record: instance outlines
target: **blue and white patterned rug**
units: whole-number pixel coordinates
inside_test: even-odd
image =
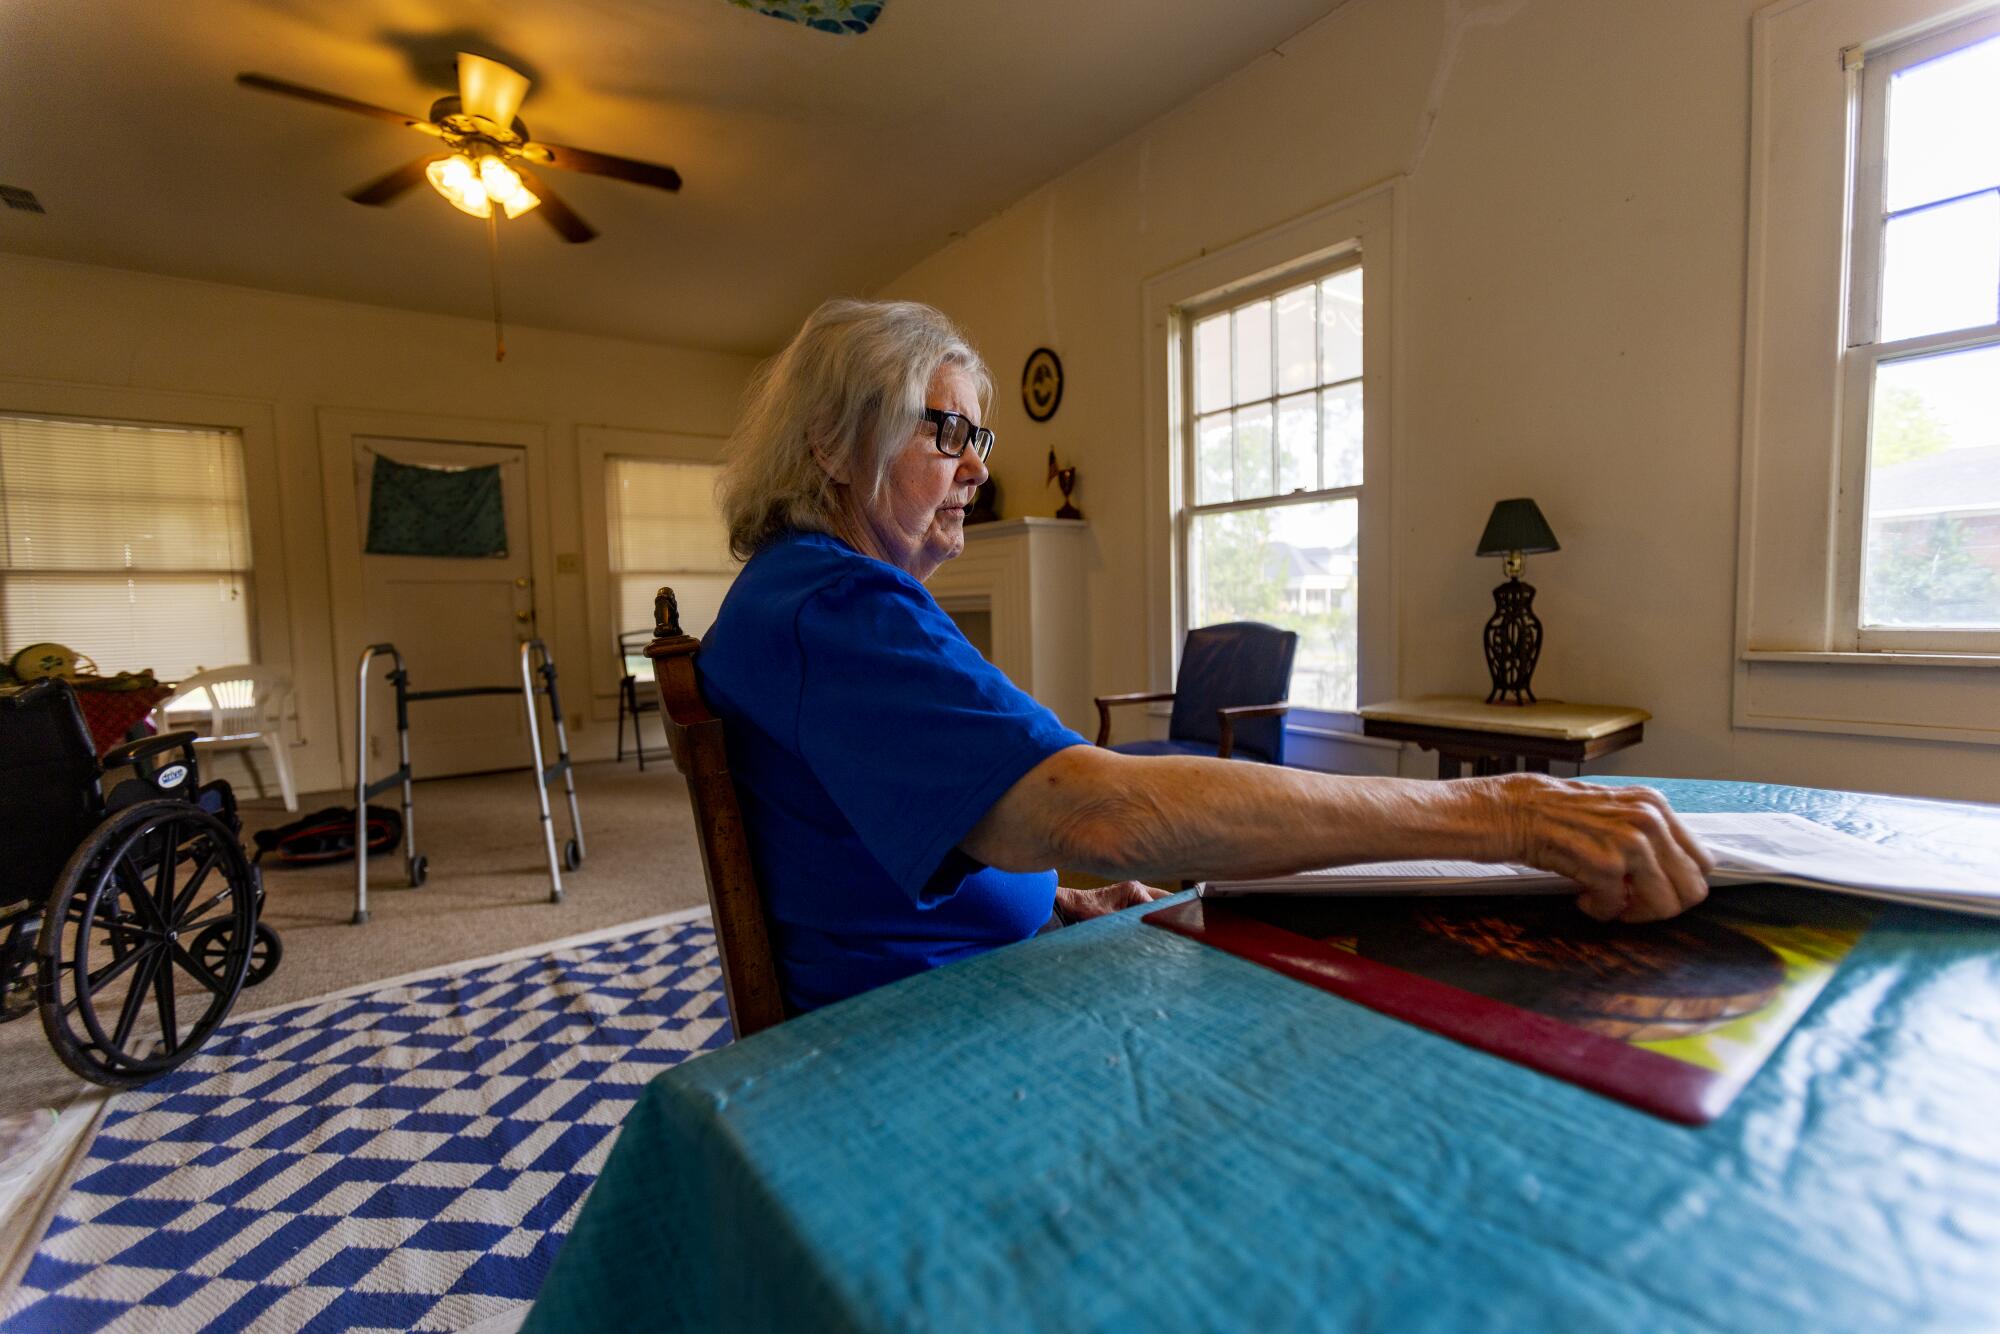
[[[0,1321],[8,1330],[61,1331],[267,1328],[318,1332],[367,1328],[454,1330],[509,1312],[534,1295],[643,1084],[662,1069],[730,1040],[714,935],[705,915],[678,914],[634,932],[555,946],[251,1016],[227,1026],[182,1069],[117,1099]]]

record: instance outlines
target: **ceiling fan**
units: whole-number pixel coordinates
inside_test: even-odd
[[[238,84],[387,121],[437,139],[445,151],[422,156],[346,193],[357,204],[385,206],[425,179],[454,206],[474,216],[493,220],[496,206],[509,220],[539,206],[542,217],[569,243],[589,242],[598,233],[527,168],[529,164],[597,175],[677,192],[682,180],[673,168],[613,155],[533,140],[516,113],[531,83],[527,77],[496,60],[462,51],[456,58],[460,93],[435,100],[426,119],[250,71],[237,75]]]

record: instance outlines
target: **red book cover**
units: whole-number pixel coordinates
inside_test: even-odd
[[[1720,1115],[1801,1016],[1866,929],[1874,909],[1854,900],[1785,887],[1759,885],[1721,890],[1701,906],[1670,921],[1637,926],[1595,923],[1566,900],[1518,897],[1440,898],[1287,895],[1188,900],[1146,915],[1146,923],[1177,932],[1409,1023],[1675,1121],[1698,1126]]]

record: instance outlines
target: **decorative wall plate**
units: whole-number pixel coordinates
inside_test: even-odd
[[[1031,353],[1024,367],[1022,379],[1022,397],[1028,416],[1035,422],[1045,422],[1053,416],[1060,404],[1063,391],[1063,373],[1060,360],[1053,350],[1042,346]]]

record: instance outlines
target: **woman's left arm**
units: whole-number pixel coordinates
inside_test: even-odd
[[[1524,863],[1569,876],[1582,884],[1579,906],[1593,917],[1638,922],[1670,917],[1706,898],[1710,857],[1656,790],[1569,782],[1532,774],[1439,781],[1332,775],[1268,765],[1191,757],[1133,757],[1078,744],[1049,755],[1014,784],[959,844],[967,855],[1007,871],[1067,867],[1109,877],[1231,879],[1292,872],[1346,863],[1423,857]]]

